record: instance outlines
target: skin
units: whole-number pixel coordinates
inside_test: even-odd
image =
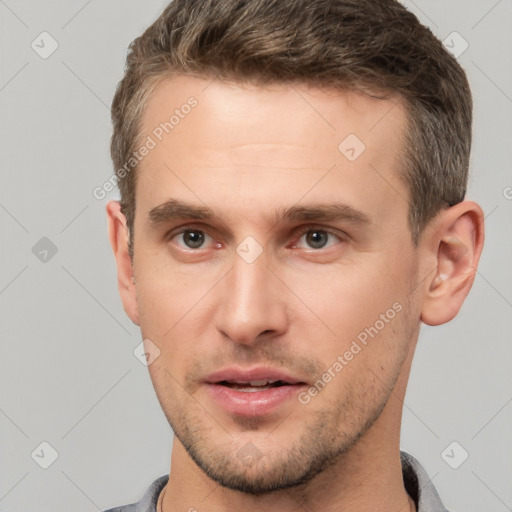
[[[126,221],[115,200],[107,204],[110,242],[117,262],[119,288],[125,312],[161,353],[148,367],[160,404],[175,433],[169,482],[161,495],[164,512],[193,509],[216,511],[385,511],[414,510],[414,504],[403,487],[399,450],[400,424],[405,391],[421,323],[436,325],[450,321],[457,313],[472,285],[483,244],[483,211],[469,200],[442,211],[426,228],[418,246],[414,246],[407,221],[409,194],[397,171],[402,161],[401,141],[406,125],[405,110],[395,97],[382,101],[356,92],[295,85],[252,86],[182,76],[163,79],[150,98],[144,114],[141,132],[143,139],[192,95],[199,103],[144,159],[138,170],[133,263],[129,258]],[[402,307],[307,405],[292,398],[272,414],[245,418],[226,412],[211,399],[202,380],[211,372],[230,366],[252,367],[258,365],[281,368],[311,385],[324,374],[364,329],[374,325],[395,303]],[[332,220],[278,219],[286,208],[344,203],[368,217],[366,224],[344,218]],[[178,218],[152,225],[148,213],[171,198],[214,211],[210,219]],[[348,134],[356,134],[367,149],[351,162],[337,148]],[[247,263],[235,250],[250,235],[263,250],[255,262]],[[239,454],[249,449],[256,455],[248,465]],[[186,245],[202,235],[205,242],[195,249]]]

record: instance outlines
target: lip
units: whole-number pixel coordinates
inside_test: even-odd
[[[256,367],[249,369],[244,369],[235,367],[231,367],[212,373],[206,377],[205,382],[215,384],[225,380],[228,381],[246,381],[246,382],[266,379],[275,381],[279,380],[284,381],[290,384],[306,384],[305,382],[279,369],[267,367]]]
[[[308,385],[303,381],[281,370],[272,368],[257,367],[252,369],[230,368],[219,371],[209,375],[205,380],[209,396],[228,413],[246,417],[253,417],[266,415],[276,411],[280,407],[300,393]],[[260,391],[248,392],[240,391],[220,384],[221,381],[252,381],[265,380],[278,380],[287,382],[288,384]]]

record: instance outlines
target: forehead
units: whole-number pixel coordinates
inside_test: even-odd
[[[400,140],[395,137],[405,125],[406,114],[399,96],[388,94],[387,98],[373,97],[355,90],[315,86],[300,83],[280,84],[245,84],[181,75],[177,75],[160,81],[150,96],[143,112],[141,135],[153,134],[157,139],[161,134],[166,140],[171,132],[178,137],[180,132],[185,138],[192,129],[203,146],[209,142],[219,143],[218,134],[222,130],[223,136],[230,136],[229,143],[245,143],[250,140],[256,143],[294,143],[306,134],[315,145],[322,139],[330,147],[348,130],[353,129],[363,141],[373,145],[384,132],[395,138],[393,146]],[[160,124],[170,123],[167,131]],[[200,123],[193,123],[196,117],[201,117]],[[216,125],[213,131],[208,122],[212,122]],[[307,122],[309,133],[305,130]]]
[[[314,87],[302,84],[250,85],[179,75],[160,82],[149,99],[144,112],[139,140],[151,147],[139,165],[136,197],[145,211],[164,201],[170,196],[182,195],[184,199],[224,208],[242,207],[248,203],[282,206],[304,199],[314,201],[346,199],[346,203],[366,202],[375,215],[394,202],[407,200],[408,194],[399,175],[402,159],[402,140],[407,117],[400,98],[377,99],[356,91]]]

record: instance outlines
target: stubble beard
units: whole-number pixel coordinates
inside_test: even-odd
[[[256,420],[239,420],[234,423],[243,424],[248,428],[242,430],[246,439],[249,426],[255,432],[254,441],[237,441],[236,434],[214,427],[219,425],[201,408],[183,410],[180,414],[166,415],[170,426],[190,457],[208,477],[224,487],[244,493],[257,496],[305,485],[318,475],[336,464],[343,464],[343,458],[364,435],[379,417],[387,402],[390,392],[381,400],[377,401],[371,390],[361,390],[353,389],[345,401],[333,408],[324,407],[323,411],[307,411],[309,405],[296,405],[297,409],[274,430],[270,426],[268,434],[259,434]],[[307,423],[300,426],[302,433],[295,439],[279,430],[288,421],[300,422],[301,414],[309,416]],[[275,445],[280,451],[265,449],[265,439],[276,435]],[[241,455],[244,450],[253,453],[252,461]],[[298,428],[292,427],[290,432],[296,432]],[[220,444],[215,437],[224,439]],[[210,427],[204,423],[211,419]]]

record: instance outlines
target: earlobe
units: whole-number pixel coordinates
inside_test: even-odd
[[[106,207],[108,226],[108,235],[117,265],[118,287],[125,312],[134,324],[139,325],[138,310],[137,308],[135,284],[133,276],[133,265],[130,257],[128,248],[129,240],[129,234],[124,214],[121,211],[120,205],[118,201],[109,201]]]
[[[471,201],[464,201],[443,212],[438,228],[433,235],[435,237],[433,247],[436,251],[436,268],[428,282],[428,286],[422,308],[421,320],[428,325],[439,325],[450,321],[456,316],[473,284],[484,241],[484,219],[483,212],[477,204]]]

